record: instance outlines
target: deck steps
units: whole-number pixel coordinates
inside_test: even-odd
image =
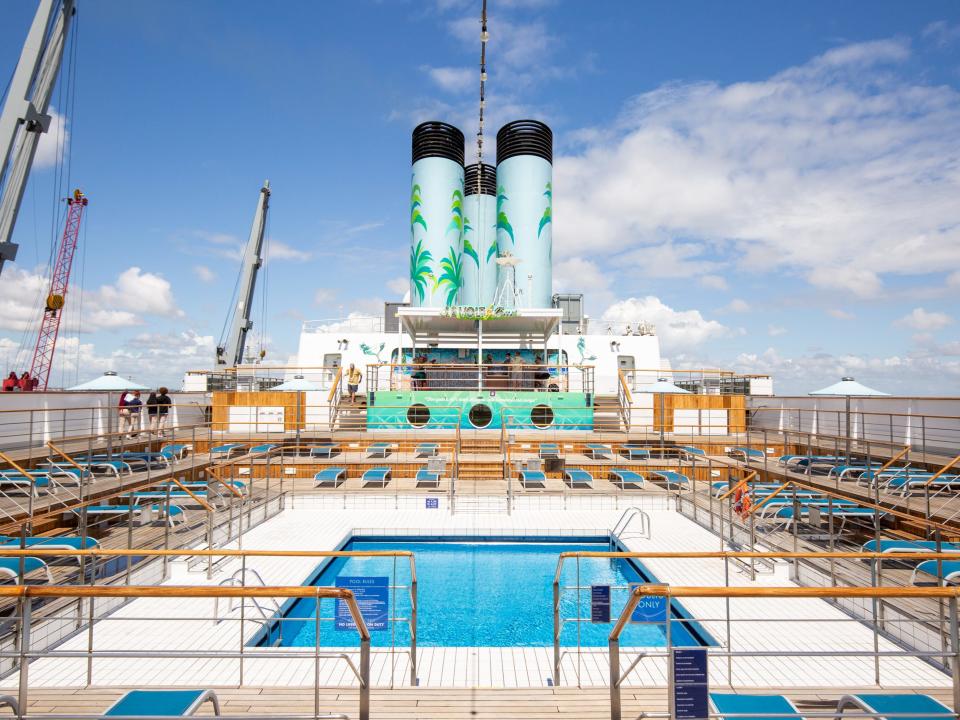
[[[594,395],[594,428],[598,431],[623,431],[620,401],[616,395],[598,395]]]

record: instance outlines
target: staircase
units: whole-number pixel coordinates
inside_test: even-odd
[[[367,429],[367,408],[366,397],[358,395],[356,403],[351,403],[346,396],[341,396],[336,408],[336,412],[331,430],[348,431],[363,431]]]
[[[601,432],[617,432],[626,430],[623,424],[622,410],[618,396],[613,394],[607,395],[598,394],[594,396],[594,429]]]

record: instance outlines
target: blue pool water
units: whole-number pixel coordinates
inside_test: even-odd
[[[480,541],[461,539],[352,539],[343,550],[409,550],[415,553],[418,582],[418,645],[423,646],[553,646],[552,586],[559,552],[610,550],[608,542],[581,538],[530,541],[490,539]],[[578,584],[576,561],[566,560],[560,586],[601,584],[615,586],[657,581],[641,564],[621,559],[580,559]],[[390,576],[391,584],[409,586],[410,575],[408,558],[335,558],[319,567],[308,584],[334,586],[338,576]],[[259,644],[307,647],[315,646],[316,600],[299,598],[284,609],[283,618],[254,641]],[[589,587],[580,592],[581,615],[588,620],[580,624],[580,645],[605,647],[612,624],[591,624]],[[658,624],[630,624],[620,638],[623,646],[665,646],[665,628]],[[673,645],[714,644],[708,634],[693,622],[672,622]],[[358,643],[356,630],[336,630],[333,622],[320,622],[321,646],[350,646]],[[398,621],[385,630],[371,632],[373,646],[408,645],[408,624]],[[410,600],[407,590],[398,588],[390,597],[391,616],[410,617]],[[577,617],[577,592],[572,590],[561,593],[561,617]],[[612,590],[611,610],[614,621],[622,609],[629,590]],[[563,646],[577,646],[577,623],[566,623],[560,640]],[[323,600],[321,618],[335,616],[334,600]],[[673,603],[673,618],[688,617],[680,605]]]

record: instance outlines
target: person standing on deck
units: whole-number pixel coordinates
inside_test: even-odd
[[[350,403],[356,403],[356,394],[359,388],[360,383],[362,380],[362,373],[351,363],[348,370],[347,375],[348,392],[350,397]]]
[[[3,382],[2,388],[4,392],[11,392],[15,390],[18,386],[18,379],[15,372],[11,371],[9,375]]]
[[[130,437],[138,437],[140,426],[140,414],[143,403],[140,397],[140,391],[134,390],[131,394],[127,394],[124,408],[127,412],[127,420],[130,425]]]
[[[513,389],[518,390],[523,389],[524,371],[524,362],[520,352],[517,352],[512,361],[511,377]]]
[[[20,390],[24,392],[28,392],[33,390],[35,386],[29,372],[25,371],[21,376],[19,380],[19,384]]]
[[[145,403],[147,411],[148,421],[148,429],[151,433],[156,430],[158,416],[157,395],[155,392],[151,391]]]
[[[159,431],[159,437],[165,437],[165,429],[168,419],[169,410],[172,404],[172,402],[168,394],[168,388],[160,386],[157,398],[158,422],[157,428]]]

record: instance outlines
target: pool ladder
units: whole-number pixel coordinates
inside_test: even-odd
[[[239,605],[235,605],[236,598],[230,598],[225,616],[231,613],[238,607],[249,607],[255,609],[260,615],[262,619],[253,619],[253,621],[267,623],[279,616],[281,609],[280,603],[275,598],[241,598]],[[254,568],[243,568],[236,571],[229,577],[220,582],[218,586],[235,586],[246,587],[251,585],[265,587],[267,586],[262,577]],[[219,598],[215,598],[214,617],[214,623],[218,624],[221,619],[219,612]],[[255,582],[247,582],[246,578],[249,573]],[[270,601],[266,608],[261,604],[261,600]],[[279,639],[282,643],[282,621],[280,631],[281,635]]]
[[[625,532],[634,520],[639,517],[640,521],[640,530],[629,534],[651,540],[652,534],[652,529],[650,517],[646,512],[635,506],[626,508],[610,532],[612,541],[618,538],[624,539],[629,535]]]

